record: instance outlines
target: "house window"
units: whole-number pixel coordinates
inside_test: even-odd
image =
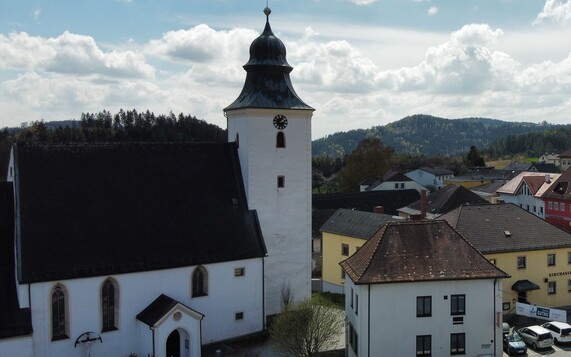
[[[243,320],[244,318],[244,313],[242,312],[238,312],[236,313],[235,314],[235,320]]]
[[[543,207],[542,206],[538,207],[540,208],[540,214],[543,215]]]
[[[397,183],[394,184],[395,187],[393,188],[398,189],[399,188],[399,184]]]
[[[359,299],[358,294],[355,294],[355,314],[358,315],[359,305]]]
[[[560,211],[565,212],[565,203],[560,203]]]
[[[556,254],[547,254],[547,265],[550,266],[554,266],[556,264],[555,255]]]
[[[553,208],[553,202],[549,201],[551,202],[548,202],[548,207],[551,211]]]
[[[556,283],[555,281],[552,281],[548,282],[548,294],[556,294]]]
[[[243,267],[239,267],[241,268],[235,268],[234,271],[234,276],[236,277],[240,277],[245,275],[245,268]]]
[[[416,336],[416,356],[431,356],[431,335],[419,335],[421,336]]]
[[[208,278],[206,268],[199,266],[194,271],[192,275],[192,297],[197,297],[204,296],[208,295]]]
[[[277,176],[277,187],[280,188],[284,188],[285,186],[285,177],[283,176]]]
[[[118,294],[119,292],[117,283],[114,279],[108,278],[103,284],[101,290],[101,300],[102,322],[102,332],[111,331],[117,330],[118,302],[119,302]]]
[[[525,269],[526,267],[526,257],[524,256],[518,256],[517,259],[517,269]]]
[[[465,333],[453,333],[450,337],[450,353],[453,355],[465,354]]]
[[[346,274],[344,270],[343,269],[342,267],[341,269],[341,279],[344,280],[346,276]]]
[[[404,189],[405,187],[405,183],[401,183],[400,186],[401,189]]]
[[[51,304],[52,326],[52,341],[55,341],[69,338],[68,335],[67,306],[66,293],[63,286],[58,284],[53,288],[51,296]]]
[[[451,315],[465,315],[465,295],[461,294],[463,295],[451,295]]]
[[[357,333],[351,324],[350,323],[348,324],[349,328],[348,334],[349,336],[349,344],[353,351],[354,351],[355,355],[358,355],[358,335]]]
[[[571,292],[571,279],[569,279],[568,282],[568,292]]]
[[[350,307],[353,308],[354,304],[354,291],[352,287],[351,290],[350,303]]]
[[[502,305],[502,310],[505,311],[510,310],[511,306],[510,302],[504,302]]]
[[[348,244],[342,244],[341,247],[341,254],[344,256],[348,256],[349,254],[349,248]]]
[[[558,202],[554,202],[554,210],[557,211],[559,210],[559,204]]]
[[[491,259],[489,260],[492,264],[496,265],[496,259]]]
[[[571,264],[571,252],[568,252],[567,257],[568,255],[568,264]]]
[[[276,147],[279,148],[284,148],[286,147],[285,140],[285,134],[281,131],[277,133],[276,138]]]
[[[417,297],[417,305],[416,310],[417,308],[416,316],[419,317],[426,317],[431,316],[431,296],[419,296],[421,297]]]

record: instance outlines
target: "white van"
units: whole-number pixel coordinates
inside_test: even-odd
[[[550,331],[555,343],[566,343],[571,342],[571,325],[562,322],[556,321],[545,323],[540,325]]]
[[[526,344],[530,345],[533,349],[542,348],[548,348],[554,345],[552,334],[545,328],[538,325],[534,325],[519,329],[518,332]]]

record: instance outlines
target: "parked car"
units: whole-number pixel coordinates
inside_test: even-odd
[[[550,331],[555,343],[566,343],[571,342],[571,325],[562,322],[556,321],[545,323],[541,325],[541,326]]]
[[[504,334],[503,341],[503,350],[509,355],[525,354],[527,351],[527,347],[523,340],[517,332],[513,332],[512,334]]]
[[[550,331],[538,325],[535,325],[521,328],[517,331],[525,343],[535,349],[540,348],[548,348],[554,345],[553,338]]]

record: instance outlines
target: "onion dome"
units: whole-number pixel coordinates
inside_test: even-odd
[[[247,73],[244,86],[238,98],[234,102],[224,109],[224,111],[247,108],[309,109],[314,109],[303,102],[296,93],[291,82],[289,75],[293,68],[288,63],[286,59],[286,48],[282,41],[273,34],[269,21],[270,10],[267,6],[264,10],[266,17],[266,24],[263,33],[253,41],[250,47],[250,59],[243,67]]]

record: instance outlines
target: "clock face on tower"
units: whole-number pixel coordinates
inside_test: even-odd
[[[281,114],[279,114],[275,116],[273,120],[273,124],[277,129],[281,130],[285,128],[287,126],[288,122],[287,118],[283,115]]]

